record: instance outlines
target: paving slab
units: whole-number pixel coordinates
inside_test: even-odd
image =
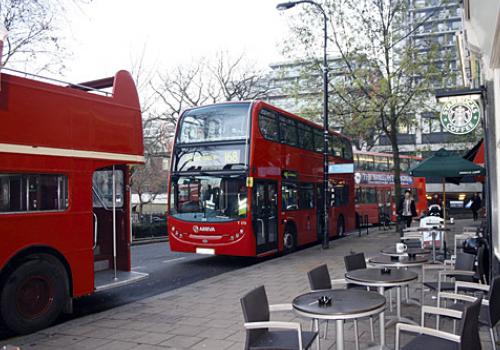
[[[295,296],[309,291],[306,272],[323,263],[327,263],[332,278],[342,278],[345,272],[343,256],[355,252],[364,252],[366,257],[377,255],[380,250],[399,241],[399,234],[393,231],[385,231],[372,228],[369,235],[358,236],[356,232],[344,238],[330,241],[330,249],[324,250],[318,245],[303,249],[288,255],[267,260],[261,263],[213,277],[178,289],[97,314],[91,315],[56,326],[28,336],[1,341],[0,345],[9,344],[18,345],[25,349],[43,350],[48,349],[123,349],[218,349],[243,349],[245,338],[240,300],[243,295],[257,286],[265,285],[270,303],[290,303]],[[368,320],[360,320],[358,337],[362,349],[378,343],[378,318],[375,320],[375,343],[371,342]],[[280,312],[272,315],[272,319],[286,321],[301,322],[303,329],[310,329],[311,320],[301,318],[292,312]],[[335,349],[335,324],[330,322],[327,339],[322,339],[322,349]],[[345,349],[354,349],[354,335],[352,322],[345,322]],[[403,305],[402,315],[420,322],[420,307]],[[481,328],[482,349],[492,349],[487,330]],[[386,329],[386,344],[393,348],[395,332],[393,326]],[[419,284],[411,284],[409,295],[420,298]],[[462,226],[471,225],[469,220],[458,220],[453,230],[460,231]],[[426,305],[436,305],[431,293],[427,292],[425,301]],[[441,330],[452,330],[452,323],[443,319]],[[403,343],[412,338],[405,334],[402,339]],[[426,324],[433,327],[435,322],[429,319]],[[450,234],[447,241],[454,242]],[[427,279],[438,276],[430,274]]]

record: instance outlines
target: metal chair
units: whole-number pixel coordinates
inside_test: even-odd
[[[486,292],[486,299],[482,300],[479,317],[479,324],[489,327],[490,338],[492,342],[493,349],[496,350],[495,328],[500,320],[500,276],[496,276],[489,286],[484,284],[465,282],[456,282],[455,293],[439,293],[438,297],[441,299],[455,300],[453,304],[448,307],[451,309],[462,311],[468,303],[476,301],[477,297],[458,293],[460,289],[464,289],[467,291],[475,290],[481,292]]]
[[[481,304],[481,298],[479,298],[472,303],[465,306],[463,311],[426,306],[422,306],[421,326],[417,326],[401,323],[396,324],[396,330],[395,349],[400,350],[400,332],[407,332],[419,334],[405,345],[401,350],[419,350],[424,349],[455,350],[480,350],[481,346],[478,327],[478,320]],[[461,320],[460,331],[458,335],[431,328],[425,327],[424,323],[426,314],[430,314],[449,317]]]
[[[327,265],[323,264],[311,270],[307,273],[311,290],[315,291],[320,290],[328,290],[332,289],[332,285],[338,285],[347,286],[345,279],[341,279],[331,280]],[[353,319],[355,336],[355,346],[356,350],[359,350],[359,345],[358,326],[357,319]],[[370,317],[371,340],[374,341],[373,319],[374,318]],[[327,335],[328,323],[328,319],[325,322],[324,338],[326,339]]]
[[[473,282],[473,276],[475,275],[474,268],[475,255],[464,253],[458,253],[455,261],[455,265],[433,265],[435,264],[424,265],[423,270],[424,275],[422,280],[424,285],[432,290],[441,291],[452,291],[456,288],[454,282],[444,281],[446,277],[455,279],[455,281],[462,281]],[[425,272],[429,270],[443,270],[438,272],[438,281],[425,281]]]
[[[356,253],[344,256],[344,260],[346,271],[352,271],[362,269],[366,269],[367,267],[366,261],[364,253]],[[370,290],[370,288],[348,283],[347,286],[348,289],[363,289]],[[386,288],[389,292],[389,308],[391,312],[393,308],[392,303],[392,288]]]
[[[264,286],[260,286],[246,294],[241,300],[241,304],[245,321],[244,326],[246,330],[246,335],[245,350],[271,350],[275,349],[292,350],[304,350],[309,349],[318,335],[318,332],[302,331],[300,323],[292,322],[288,322],[270,321],[270,312],[291,310],[291,305],[286,304],[274,305],[269,305]]]

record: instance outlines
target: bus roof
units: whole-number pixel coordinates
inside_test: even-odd
[[[135,84],[129,72],[119,70],[114,77],[81,84],[58,85],[18,76],[2,73],[1,78],[0,105],[0,116],[2,123],[0,130],[0,152],[70,157],[122,160],[126,163],[143,162],[143,151],[142,124],[139,100]],[[99,89],[112,86],[112,92],[108,94],[101,94]]]
[[[181,115],[185,112],[191,110],[211,106],[231,104],[236,104],[249,103],[256,106],[264,106],[278,112],[288,116],[289,117],[296,120],[301,121],[317,129],[322,129],[324,128],[320,125],[307,119],[294,114],[275,106],[268,103],[262,100],[245,100],[241,101],[232,101],[222,102],[206,105],[194,107],[189,108],[183,111]],[[329,130],[329,134],[336,135],[347,140],[351,141],[349,137],[333,130]]]

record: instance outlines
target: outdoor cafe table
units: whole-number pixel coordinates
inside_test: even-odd
[[[389,316],[390,321],[386,324],[382,321],[380,323],[381,343],[385,346],[385,328],[398,321],[416,324],[413,320],[401,317],[401,287],[405,286],[418,278],[418,274],[414,272],[401,269],[390,269],[391,273],[383,273],[382,269],[372,268],[368,268],[366,269],[362,269],[350,271],[345,273],[345,278],[348,283],[371,287],[376,287],[380,295],[384,296],[385,288],[392,287],[396,287],[397,295],[397,316]],[[383,311],[381,314],[381,319],[385,316]]]
[[[421,227],[417,228],[417,231],[422,232],[431,232],[432,238],[432,263],[436,263],[436,254],[435,243],[436,233],[438,232],[442,233],[451,231],[451,229],[447,227],[441,226],[430,226],[426,227]],[[440,247],[444,247],[443,242],[442,242]],[[444,240],[442,236],[441,238],[442,241]],[[445,253],[446,255],[446,250]]]
[[[404,256],[402,255],[398,257],[384,255],[380,255],[369,259],[369,263],[376,265],[387,267],[401,268],[418,267],[422,268],[422,282],[424,277],[424,265],[428,262],[428,258],[424,256],[417,256],[409,252],[410,256]],[[414,303],[419,306],[423,305],[424,297],[424,289],[422,285],[421,290],[421,298],[420,302],[413,300],[408,298],[408,295],[406,295],[406,303]],[[416,248],[412,251],[426,251],[422,249]],[[410,251],[410,249],[407,250]]]
[[[421,248],[408,248],[406,251],[402,252],[397,252],[396,248],[395,246],[391,246],[381,250],[380,254],[393,257],[408,256],[424,255],[428,255],[432,252],[430,250]]]
[[[292,303],[293,307],[297,314],[314,320],[316,331],[319,331],[319,320],[336,320],[336,337],[337,350],[344,350],[344,320],[356,319],[380,314],[380,324],[384,324],[383,312],[385,308],[386,301],[385,297],[374,292],[359,290],[350,290],[341,289],[337,290],[329,290],[310,292],[299,296],[294,299]],[[318,299],[324,296],[331,298],[331,305],[319,305]],[[381,340],[381,344],[384,344],[385,334],[382,325],[380,334]]]

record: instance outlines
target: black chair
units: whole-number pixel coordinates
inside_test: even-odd
[[[400,332],[407,332],[419,334],[405,345],[401,350],[420,350],[424,349],[455,350],[481,350],[481,345],[478,327],[478,320],[482,298],[479,298],[472,303],[465,306],[463,312],[455,310],[426,306],[422,306],[422,326],[418,326],[401,323],[396,324],[396,332],[395,349],[400,350]],[[431,328],[424,327],[425,314],[431,314],[461,319],[460,330],[458,335]]]
[[[332,283],[341,285],[346,287],[345,279],[332,280],[329,273],[327,265],[323,264],[311,270],[307,273],[311,290],[315,291],[320,290],[328,290],[332,289]],[[359,338],[357,318],[353,320],[354,325],[355,341],[355,346],[356,350],[360,349],[359,348]],[[370,318],[371,340],[374,341],[373,319],[371,316]],[[326,339],[327,335],[328,323],[328,319],[325,323],[324,338]]]
[[[261,286],[248,293],[240,300],[242,307],[245,323],[246,335],[245,350],[304,350],[309,349],[318,335],[318,332],[302,331],[300,323],[290,322],[286,322],[270,321],[270,312],[289,310],[289,308],[277,308],[269,305],[264,286]]]
[[[489,286],[484,284],[464,282],[457,282],[455,293],[439,293],[438,298],[443,299],[448,299],[456,301],[448,307],[451,309],[462,311],[468,303],[473,302],[477,299],[476,297],[462,294],[457,294],[459,290],[463,289],[468,292],[475,290],[481,292],[487,292],[485,301],[483,298],[479,316],[479,324],[489,327],[490,336],[492,343],[493,349],[496,349],[495,329],[500,319],[500,276],[496,276]]]
[[[345,266],[347,272],[362,269],[366,269],[367,267],[366,261],[364,253],[356,253],[344,256],[344,260]],[[347,284],[348,289],[354,288],[355,289],[363,289],[370,290],[370,288],[354,284]],[[389,308],[392,312],[392,288],[386,288],[389,292]]]
[[[453,291],[455,288],[455,282],[445,281],[445,277],[452,278],[456,281],[460,281],[473,282],[475,273],[474,270],[475,255],[464,253],[458,253],[456,257],[454,268],[446,269],[446,265],[424,265],[424,272],[432,269],[435,270],[441,270],[438,274],[438,281],[424,281],[424,285],[430,289],[440,292],[441,291]]]

